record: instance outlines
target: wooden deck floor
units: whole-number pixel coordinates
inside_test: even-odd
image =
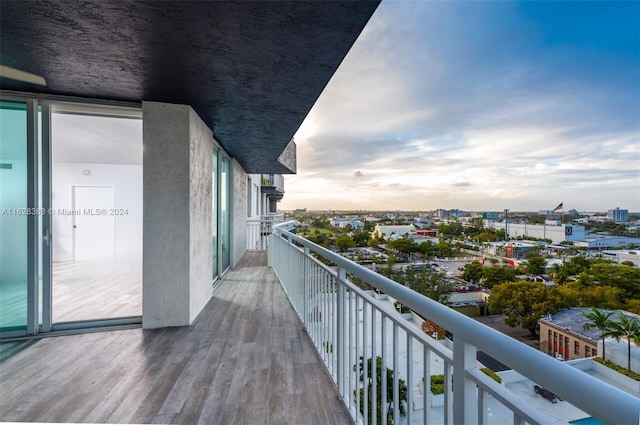
[[[0,421],[122,423],[291,424],[351,424],[351,420],[327,374],[271,270],[266,267],[265,253],[247,253],[236,270],[231,271],[216,290],[212,299],[192,326],[154,330],[135,329],[49,338],[25,344],[25,348],[0,363]],[[6,352],[16,349],[15,343],[3,344]]]

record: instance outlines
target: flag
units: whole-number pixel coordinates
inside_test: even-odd
[[[553,210],[554,211],[562,210],[563,208],[563,203],[562,201],[559,205],[558,203],[558,207],[557,205]]]

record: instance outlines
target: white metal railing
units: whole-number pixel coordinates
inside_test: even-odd
[[[274,225],[284,222],[284,213],[272,213],[263,215],[258,219],[247,219],[247,243],[246,248],[250,251],[265,251],[268,247],[268,236],[272,233]]]
[[[339,394],[357,423],[370,424],[483,424],[495,422],[497,416],[515,424],[549,424],[566,423],[535,408],[479,370],[477,352],[482,351],[559,396],[581,410],[606,423],[617,424],[639,424],[640,402],[637,398],[569,366],[372,271],[350,261],[286,230],[292,224],[288,222],[275,226],[269,249],[270,263],[338,388]],[[453,334],[452,349],[427,335],[396,312],[389,303],[351,283],[346,274],[352,275],[411,309],[419,315],[435,322]],[[435,397],[429,390],[432,375],[444,374],[444,395]],[[320,259],[336,265],[328,267]],[[367,361],[380,357],[380,361]]]

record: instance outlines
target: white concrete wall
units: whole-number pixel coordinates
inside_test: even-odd
[[[211,254],[211,205],[212,201],[211,184],[213,137],[211,131],[189,106],[165,104],[153,102],[143,102],[143,117],[144,175],[143,196],[144,214],[143,237],[143,328],[152,328],[189,325],[195,318],[210,298],[212,293],[211,278],[212,263]]]
[[[620,366],[626,368],[628,363],[628,344],[626,339],[622,339],[619,341],[610,338],[606,340],[606,359],[611,361]],[[640,373],[640,347],[638,347],[632,343],[631,346],[631,370],[637,373]],[[599,339],[598,348],[598,355],[602,358],[602,341]]]
[[[248,192],[247,187],[247,174],[237,161],[231,160],[232,176],[232,204],[231,212],[232,216],[231,221],[231,268],[235,267],[246,251],[247,237],[247,196]]]

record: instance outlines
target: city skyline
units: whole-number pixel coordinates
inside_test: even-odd
[[[640,33],[636,19],[640,11],[639,2],[397,2],[384,0],[297,132],[298,175],[285,175],[285,195],[279,209],[412,210],[450,209],[534,211],[552,209],[563,201],[564,210],[601,211],[617,207],[640,212],[640,78]]]

